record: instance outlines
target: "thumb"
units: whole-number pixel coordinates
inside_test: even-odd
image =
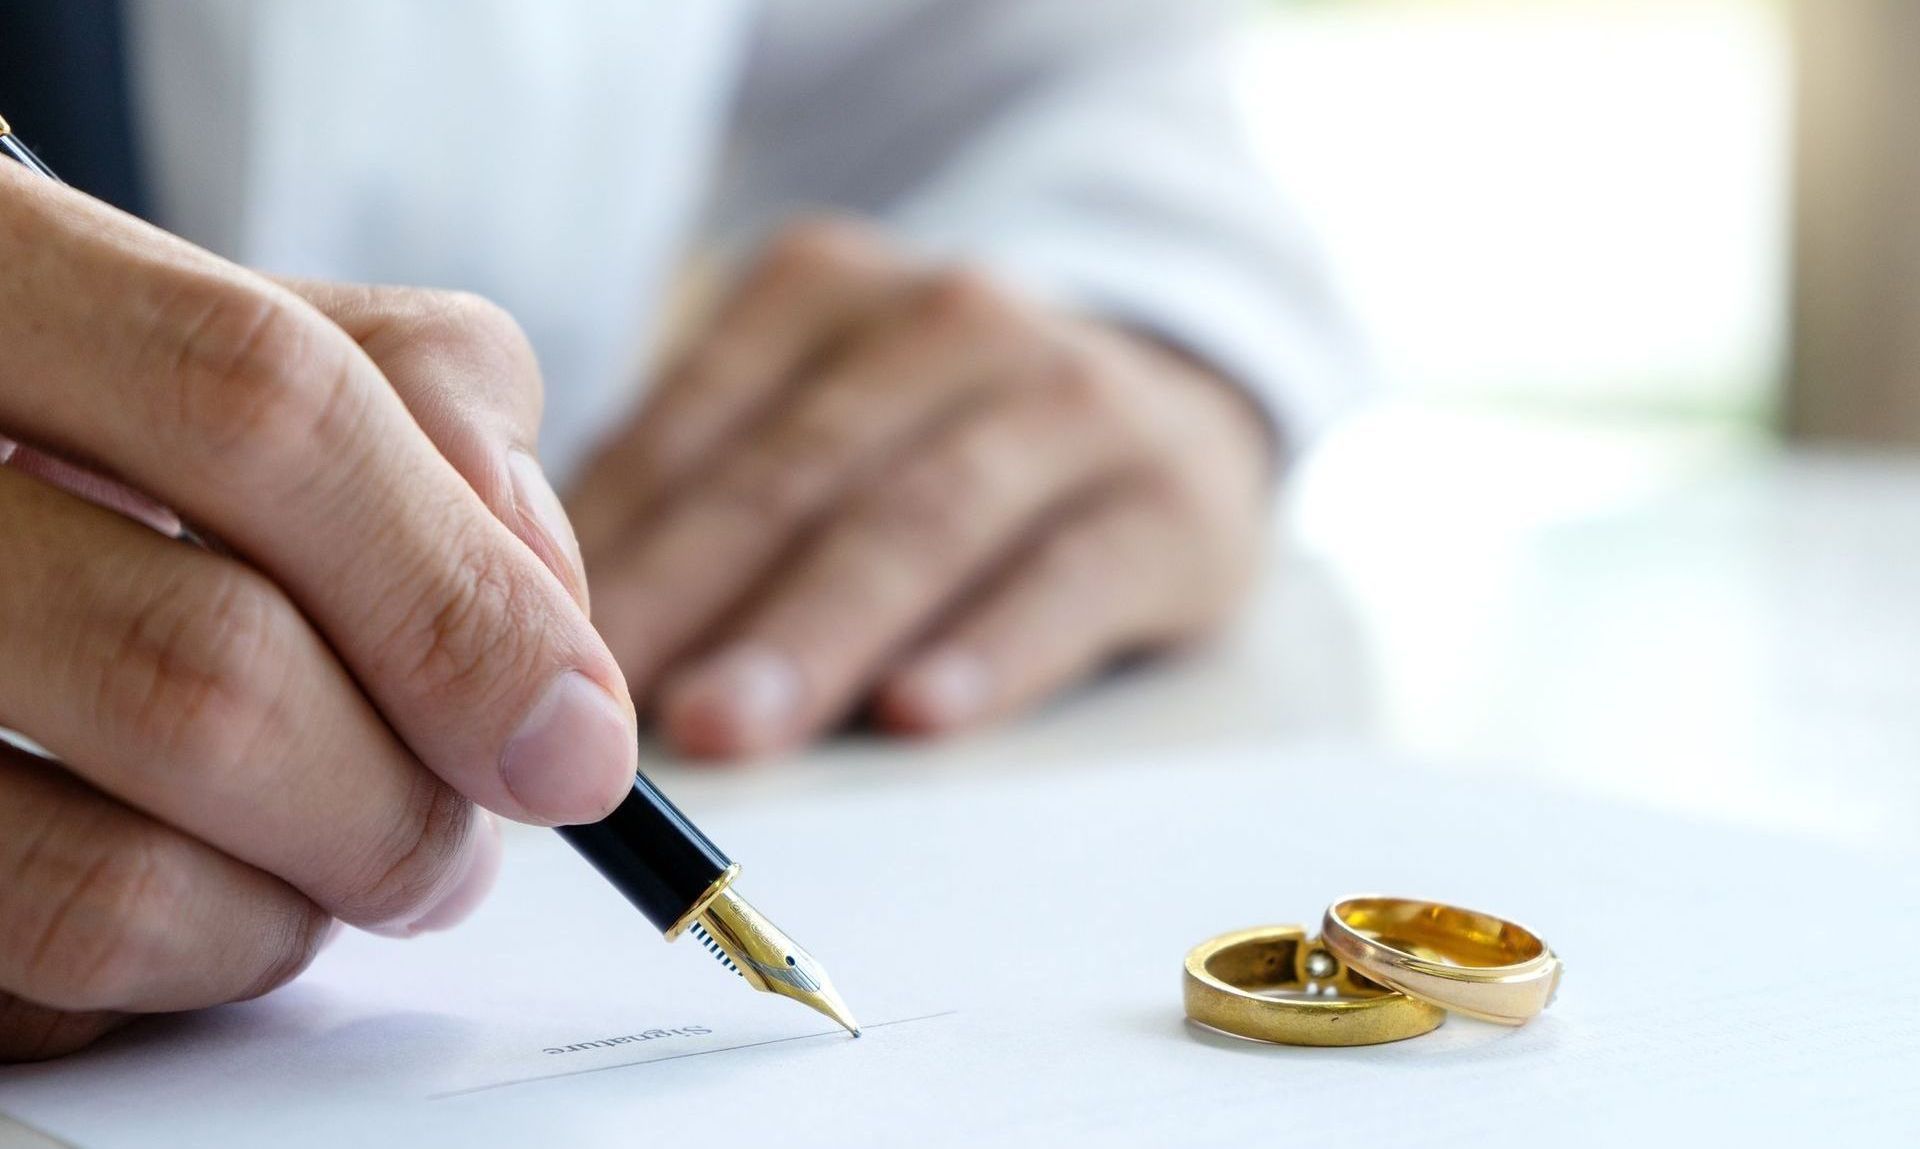
[[[537,459],[536,446],[543,401],[543,386],[536,358],[519,325],[501,307],[473,294],[414,288],[347,285],[303,280],[282,280],[354,339],[379,368],[429,438],[495,514],[543,561],[585,611],[588,605],[587,583],[576,537],[560,501]]]

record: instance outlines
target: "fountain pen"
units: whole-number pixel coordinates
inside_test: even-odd
[[[754,989],[791,998],[827,1016],[858,1038],[860,1029],[819,963],[749,904],[732,888],[739,869],[642,774],[637,774],[631,792],[608,819],[589,825],[560,828],[558,832],[617,888],[670,941],[688,932],[726,968],[739,975]]]
[[[671,941],[689,931],[722,965],[755,989],[791,998],[832,1019],[858,1038],[859,1027],[818,962],[742,898],[731,886],[740,870],[641,773],[621,805],[606,820],[590,825],[561,828],[558,832]],[[4,118],[0,118],[0,154],[58,182],[59,177],[14,135]]]

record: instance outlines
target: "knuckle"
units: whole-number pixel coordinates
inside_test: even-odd
[[[469,292],[430,291],[417,293],[415,320],[403,325],[406,341],[395,351],[410,357],[422,358],[435,366],[427,378],[440,382],[447,392],[435,400],[448,402],[484,440],[502,434],[512,441],[531,437],[540,420],[544,401],[544,384],[534,347],[516,319],[502,306],[485,297]],[[499,478],[487,474],[489,469],[467,454],[470,446],[457,440],[440,444],[485,495],[502,495],[488,487]],[[489,458],[492,452],[482,452],[477,458]]]
[[[822,270],[860,265],[871,258],[878,240],[869,227],[854,220],[831,216],[808,216],[791,222],[781,228],[768,245],[766,259],[768,267],[776,274],[811,276]]]
[[[1125,420],[1116,420],[1122,430],[1134,430],[1130,462],[1123,471],[1123,480],[1142,516],[1156,523],[1176,526],[1200,540],[1230,541],[1258,536],[1258,526],[1266,521],[1268,512],[1262,492],[1248,484],[1248,494],[1242,496],[1239,491],[1220,482],[1215,471],[1189,458],[1183,458],[1152,437],[1150,429],[1129,427]]]
[[[1050,400],[1066,414],[1077,417],[1106,416],[1110,412],[1113,388],[1112,374],[1102,364],[1084,354],[1064,353],[1056,357],[1045,375],[1045,387]]]
[[[416,302],[417,317],[409,326],[408,339],[419,346],[439,350],[443,355],[482,372],[482,377],[513,381],[516,386],[534,386],[537,395],[539,378],[533,346],[521,325],[508,310],[489,298],[470,292],[434,291],[422,292]]]
[[[460,857],[473,824],[471,805],[457,792],[423,771],[389,832],[360,858],[360,872],[347,876],[336,912],[345,920],[363,924],[391,923],[416,912],[443,886],[453,866]]]
[[[517,668],[531,664],[535,652],[530,645],[540,630],[525,623],[539,617],[544,604],[541,590],[507,552],[489,542],[478,529],[470,528],[450,546],[441,570],[423,579],[424,588],[376,652],[375,660],[385,673],[417,685],[427,705],[466,708],[484,704],[512,686]]]
[[[284,470],[286,452],[322,450],[349,438],[359,411],[344,339],[289,296],[227,281],[197,282],[177,292],[159,312],[156,346],[167,348],[171,360],[163,366],[172,386],[158,389],[158,423],[188,459],[212,469],[214,479],[251,482]]]
[[[917,301],[921,322],[935,333],[974,340],[1017,327],[1017,311],[1007,291],[989,273],[967,266],[954,266],[937,271],[927,280]]]
[[[281,697],[292,646],[289,633],[292,611],[263,580],[235,568],[177,581],[158,590],[131,613],[105,653],[97,710],[133,744],[148,747],[168,768],[198,772],[215,783],[251,766],[253,757],[281,723]]]
[[[27,948],[23,976],[31,996],[50,1005],[71,1009],[102,1009],[125,1005],[135,999],[149,974],[171,958],[173,932],[188,898],[186,871],[159,833],[137,831],[94,840],[81,852],[43,853],[36,872],[21,875],[27,887],[43,891],[44,915]]]
[[[423,293],[423,303],[431,330],[442,333],[451,340],[467,342],[516,356],[528,350],[529,344],[520,324],[507,309],[490,298],[474,292],[433,290]]]

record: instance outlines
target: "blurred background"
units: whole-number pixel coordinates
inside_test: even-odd
[[[1373,335],[1383,373],[1398,395],[1449,408],[1606,420],[1649,420],[1762,430],[1776,423],[1786,343],[1793,86],[1787,7],[1758,0],[1327,1],[1273,4],[1266,28],[1247,48],[1246,97],[1265,158],[1300,205],[1318,222]]]
[[[1244,50],[1244,96],[1266,163],[1320,233],[1375,351],[1381,402],[1317,450],[1296,487],[1291,512],[1299,545],[1352,599],[1389,737],[1422,753],[1555,772],[1600,790],[1847,837],[1913,842],[1920,699],[1920,473],[1907,459],[1920,439],[1920,3],[1900,0],[1327,0],[1273,4]]]

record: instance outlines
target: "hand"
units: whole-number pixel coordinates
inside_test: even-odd
[[[459,296],[269,283],[8,164],[0,166],[0,430],[23,445],[0,476],[0,722],[49,750],[52,761],[0,745],[0,1060],[51,1056],[83,1045],[130,1014],[188,1009],[258,995],[304,968],[337,920],[399,936],[452,923],[486,888],[497,860],[496,828],[471,803],[529,822],[598,819],[626,793],[638,756],[634,715],[617,666],[584,617],[584,583],[564,517],[531,455],[540,382],[522,336],[498,311]],[[81,462],[142,492],[149,519],[163,503],[226,544],[217,554],[172,540],[44,481],[74,471],[51,457]]]
[[[639,699],[652,701],[667,740],[694,756],[752,755],[794,748],[869,701],[886,728],[919,735],[959,730],[1020,710],[1122,655],[1177,643],[1206,631],[1233,605],[1255,564],[1269,508],[1270,444],[1261,416],[1237,389],[1150,339],[1027,303],[973,271],[920,267],[877,235],[846,223],[806,223],[778,240],[626,430],[591,467],[570,502],[595,594],[596,620]]]

